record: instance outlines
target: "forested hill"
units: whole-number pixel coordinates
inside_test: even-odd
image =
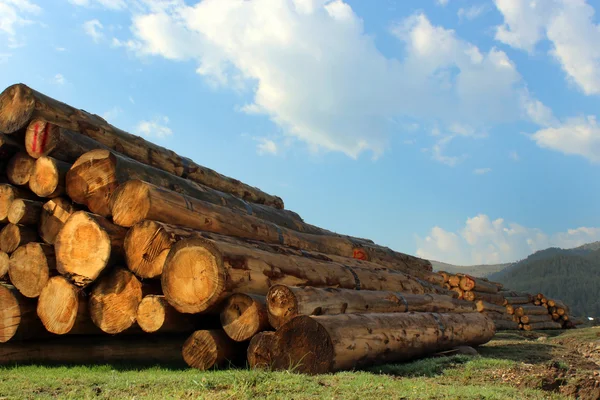
[[[584,316],[600,317],[600,249],[597,242],[579,248],[567,250],[555,248],[551,248],[534,253],[526,259],[514,264],[503,270],[488,276],[492,280],[497,281],[514,290],[520,290],[535,293],[541,292],[548,296],[563,300],[572,308],[573,315]]]

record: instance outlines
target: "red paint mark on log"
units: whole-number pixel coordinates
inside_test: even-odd
[[[353,252],[353,258],[361,260],[367,260],[368,262],[368,255],[361,249],[354,249]]]

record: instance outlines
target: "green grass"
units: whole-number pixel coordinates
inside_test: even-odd
[[[385,400],[398,399],[563,399],[560,388],[552,386],[556,381],[563,385],[575,382],[588,372],[585,366],[577,365],[579,375],[570,373],[578,359],[562,357],[570,351],[553,342],[558,338],[536,339],[549,336],[544,333],[536,335],[508,332],[498,334],[495,340],[479,349],[481,356],[473,357],[461,355],[449,357],[430,358],[402,364],[372,367],[366,370],[314,376],[308,376],[287,372],[273,372],[239,369],[205,372],[182,368],[110,366],[17,366],[0,368],[0,399],[220,399],[312,399],[316,398]],[[585,332],[564,333],[566,337],[573,335],[582,341],[596,338],[596,332]],[[548,370],[555,371],[548,376]]]

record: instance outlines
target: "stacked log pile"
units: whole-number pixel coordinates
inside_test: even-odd
[[[339,234],[305,223],[299,215],[286,209],[280,198],[199,165],[186,158],[112,126],[99,117],[60,102],[20,84],[9,87],[0,96],[0,158],[6,183],[0,187],[0,363],[99,363],[114,362],[183,363],[202,370],[246,360],[253,366],[283,369],[293,366],[305,373],[320,373],[412,359],[463,345],[481,345],[491,339],[498,324],[498,307],[488,296],[499,296],[497,284],[481,281],[465,281],[463,293],[443,288],[445,277],[432,271],[430,262],[394,251],[364,239]],[[465,292],[486,294],[475,303],[461,299]]]

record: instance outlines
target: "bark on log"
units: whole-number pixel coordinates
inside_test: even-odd
[[[186,341],[183,346],[182,353],[184,361],[191,367],[202,370],[207,370],[212,368],[225,366],[239,359],[239,355],[243,345],[232,340],[221,330],[198,330],[191,335]]]
[[[127,265],[137,276],[144,278],[153,278],[159,276],[162,272],[166,258],[173,244],[182,239],[201,238],[216,240],[264,251],[286,255],[311,258],[320,261],[330,261],[345,265],[367,269],[381,270],[381,266],[371,262],[315,252],[293,249],[288,247],[256,241],[245,240],[191,229],[152,221],[143,221],[131,227],[124,242]],[[428,289],[427,292],[443,292],[442,288],[434,287],[426,282],[419,282]],[[424,277],[427,272],[416,275]],[[410,275],[415,275],[410,269]]]
[[[525,315],[541,315],[548,314],[548,311],[544,307],[532,305],[524,305],[515,308],[515,315],[521,317]]]
[[[112,209],[113,221],[119,225],[129,227],[145,219],[154,220],[225,235],[284,245],[300,249],[353,258],[363,259],[379,263],[391,268],[407,271],[411,269],[430,270],[430,263],[424,260],[393,251],[364,241],[359,242],[347,237],[318,235],[303,233],[280,227],[271,223],[252,216],[241,214],[228,208],[215,205],[155,186],[145,182],[134,180],[121,185],[113,194]],[[131,205],[136,203],[137,207],[132,209]]]
[[[507,314],[507,312],[506,307],[491,303],[486,302],[481,300],[477,300],[475,303],[476,305],[477,311],[481,312],[486,311],[491,311],[496,312],[502,314]]]
[[[271,285],[279,283],[295,286],[338,287],[352,289],[377,290],[394,290],[422,294],[425,290],[422,285],[406,274],[385,269],[375,270],[347,266],[342,264],[303,257],[283,255],[267,252],[222,241],[203,239],[186,239],[176,243],[169,252],[161,278],[163,291],[167,299],[178,311],[186,313],[198,313],[209,309],[221,301],[230,293],[239,292],[266,295]]]
[[[138,307],[142,299],[142,284],[132,273],[124,268],[118,267],[99,279],[92,289],[89,302],[89,309],[92,321],[98,327],[104,332],[111,334],[116,334],[124,331],[129,328],[135,323]]]
[[[32,170],[29,185],[31,191],[40,197],[45,198],[53,198],[61,196],[66,193],[66,188],[65,179],[71,165],[62,161],[49,157],[45,156],[37,159]]]
[[[241,293],[234,293],[226,300],[220,315],[221,324],[225,333],[233,340],[237,342],[241,342],[249,340],[257,333],[271,329],[268,316],[265,296],[256,295]]]
[[[49,244],[54,244],[58,234],[70,216],[75,212],[75,208],[69,199],[60,197],[58,198],[52,199],[45,203],[44,203],[40,217],[38,232],[43,241]]]
[[[474,295],[474,300],[482,300],[487,302],[490,303],[502,306],[504,305],[505,300],[503,296],[499,294],[486,293],[482,292],[472,291]]]
[[[55,243],[58,272],[65,276],[74,284],[81,287],[85,287],[95,280],[106,267],[122,260],[124,255],[123,242],[127,229],[115,225],[101,216],[81,211],[72,214],[58,234]]]
[[[180,337],[147,335],[142,337],[138,336],[126,337],[95,336],[91,337],[83,336],[56,337],[49,340],[11,343],[0,346],[0,364],[4,365],[13,364],[21,365],[26,364],[58,364],[95,365],[118,364],[154,366],[159,365],[163,367],[168,366],[181,367],[185,366],[181,354],[181,346],[185,339]]]
[[[470,302],[455,299],[442,295],[426,294],[420,295],[386,291],[352,290],[348,289],[330,288],[298,287],[282,285],[272,285],[267,295],[267,310],[271,326],[277,329],[298,315],[325,315],[367,313],[425,312],[442,312],[467,313],[476,311],[475,305]]]
[[[33,200],[40,199],[32,193],[30,191],[7,184],[0,184],[0,223],[8,223],[8,212],[13,201],[19,198]]]
[[[499,320],[495,320],[494,322],[496,329],[496,331],[507,330],[518,330],[519,328],[519,323],[513,321]]]
[[[9,181],[11,183],[18,186],[23,186],[28,184],[35,161],[34,159],[24,152],[18,152],[9,160],[6,169],[6,174]]]
[[[44,329],[36,314],[36,305],[35,300],[29,299],[20,294],[17,289],[13,286],[0,283],[0,343],[5,343],[11,340],[20,340],[27,339],[38,336],[44,332]],[[0,345],[0,350],[4,347]]]
[[[32,242],[21,246],[11,254],[9,262],[9,274],[11,282],[25,297],[32,298],[37,298],[40,294],[50,278],[55,274],[56,267],[54,250],[53,246],[46,244]]]
[[[257,334],[250,340],[247,351],[247,357],[248,365],[253,369],[264,369],[271,370],[274,360],[273,353],[278,347],[277,340],[278,338],[276,332],[261,332]]]
[[[0,232],[0,250],[10,254],[16,250],[19,247],[31,242],[35,242],[39,240],[39,238],[36,230],[26,226],[11,224],[7,224]]]
[[[548,321],[546,322],[542,322],[527,324],[523,324],[523,329],[527,331],[538,330],[563,329],[562,328],[562,324],[552,321]]]
[[[495,321],[497,320],[510,321],[514,321],[513,316],[505,313],[501,313],[494,311],[485,311],[485,310],[481,312],[491,319]]]
[[[454,314],[412,313],[398,313],[394,314],[350,314],[309,317],[300,315],[280,328],[276,333],[279,350],[273,364],[276,369],[284,369],[292,365],[297,372],[314,374],[327,373],[342,370],[347,370],[380,364],[403,361],[465,345],[474,346],[486,343],[494,336],[495,328],[493,321],[479,313]]]
[[[101,331],[92,323],[88,308],[88,299],[81,290],[72,284],[64,277],[59,275],[51,278],[43,289],[38,299],[37,308],[37,314],[47,331],[58,335],[71,334],[76,334],[80,335],[101,333]]]
[[[0,280],[8,279],[9,263],[9,256],[6,252],[0,251]]]
[[[524,315],[520,317],[520,322],[524,324],[530,324],[534,323],[552,321],[552,316],[549,314],[543,314],[539,315]]]
[[[8,160],[13,157],[16,153],[24,151],[22,144],[15,140],[11,137],[0,133],[0,160]]]
[[[530,302],[533,301],[533,296],[527,293],[503,289],[499,292],[506,298],[513,297],[528,297]]]
[[[269,205],[278,208],[283,208],[283,202],[279,197],[268,194],[258,189],[199,165],[191,160],[136,136],[116,128],[98,116],[72,107],[49,97],[22,84],[8,87],[0,96],[0,133],[11,134],[25,127],[34,119],[40,119],[81,133],[115,150],[141,162],[223,191],[231,193],[248,201]],[[50,146],[54,139],[48,137],[51,130],[35,124],[27,128],[37,130],[36,137],[40,146]]]
[[[9,223],[24,225],[38,225],[41,215],[43,203],[35,200],[15,199],[9,208],[7,216]]]
[[[194,325],[188,315],[180,313],[171,306],[167,302],[163,295],[148,295],[143,298],[138,307],[137,312],[136,322],[144,332],[151,333],[182,333],[194,331]]]
[[[459,287],[464,291],[475,291],[489,293],[498,293],[498,286],[490,282],[484,281],[484,280],[467,275],[461,277],[459,283]]]
[[[507,304],[514,305],[524,304],[528,304],[532,302],[531,301],[529,297],[505,297],[505,299],[507,302]]]

